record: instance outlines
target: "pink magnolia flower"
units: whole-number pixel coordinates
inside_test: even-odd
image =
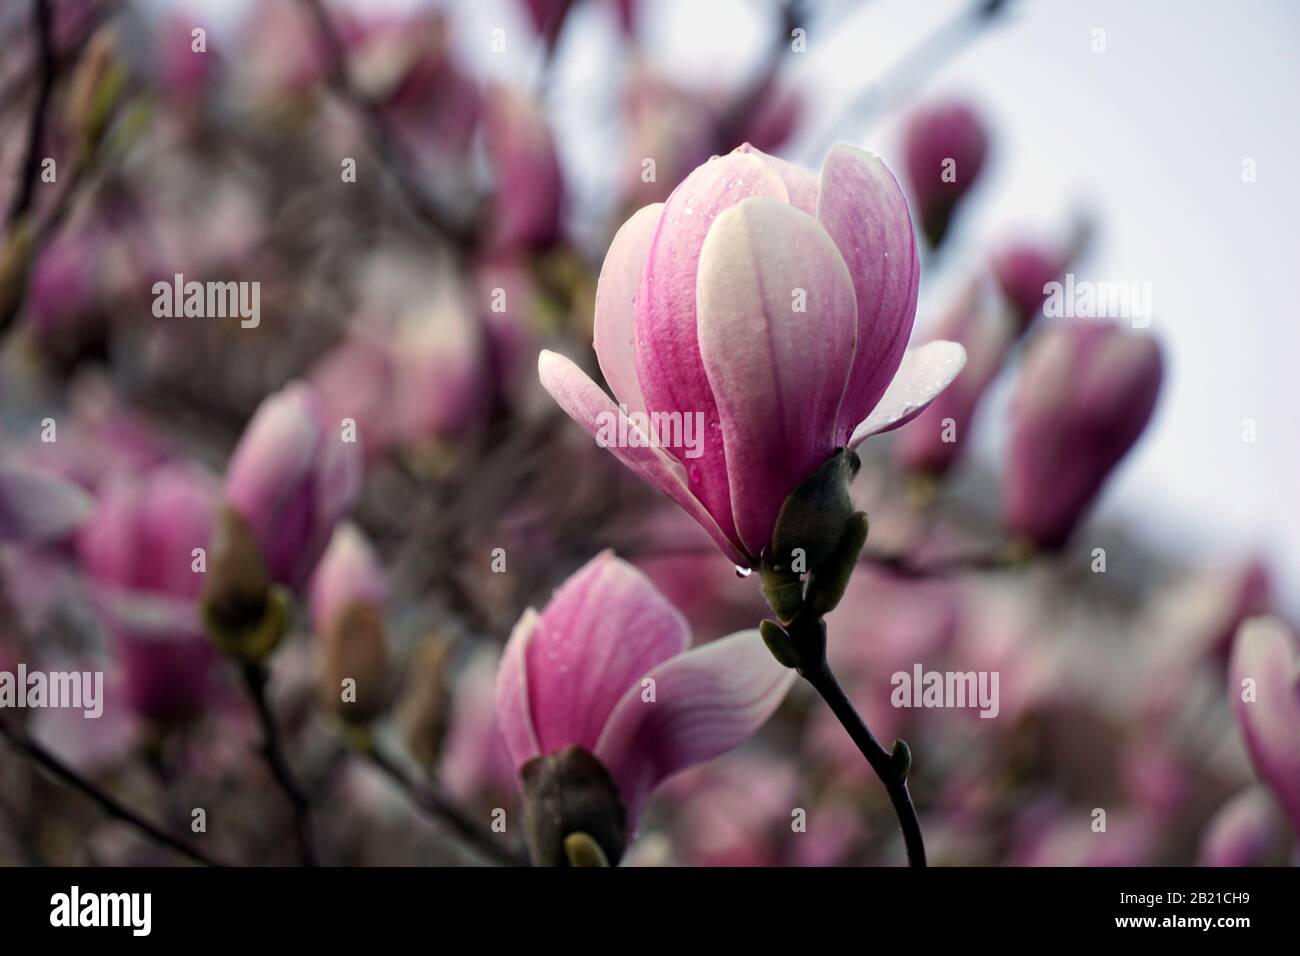
[[[1229,694],[1250,758],[1260,778],[1276,795],[1296,830],[1300,834],[1300,679],[1300,668],[1294,638],[1284,623],[1277,618],[1265,617],[1247,621],[1238,633],[1229,667]],[[1254,694],[1247,694],[1246,679],[1253,680]]]
[[[506,646],[496,684],[497,713],[503,738],[529,795],[545,790],[549,757],[564,759],[575,748],[596,760],[603,771],[592,771],[605,781],[601,803],[608,828],[601,846],[610,862],[616,862],[650,792],[672,774],[732,749],[758,729],[782,701],[796,674],[775,661],[756,631],[742,632],[692,650],[686,621],[635,568],[605,552],[574,573],[539,615],[530,609],[520,620]],[[556,844],[574,830],[562,819],[553,835]],[[543,857],[563,858],[558,846],[543,846]]]
[[[540,379],[558,403],[627,466],[688,511],[737,565],[754,566],[770,541],[778,510],[794,489],[841,446],[854,448],[872,434],[900,426],[920,412],[962,368],[965,353],[958,344],[939,342],[905,354],[918,296],[919,263],[906,202],[887,168],[872,154],[842,144],[830,150],[820,176],[745,146],[696,168],[662,205],[645,206],[623,224],[606,255],[596,294],[594,348],[618,406],[570,360],[545,350],[539,356]],[[685,428],[697,424],[694,444],[671,440],[673,418]],[[616,422],[627,443],[602,440]]]
[[[49,473],[18,465],[0,464],[0,543],[34,544],[55,540],[68,534],[87,518],[92,509],[91,498],[76,485]]]
[[[548,245],[559,236],[563,196],[563,179],[553,138],[540,105],[524,93],[498,86],[487,92],[484,130],[486,149],[495,179],[489,248],[495,252],[528,250]]]
[[[969,443],[970,433],[979,404],[1003,366],[1013,339],[1012,330],[1005,314],[991,297],[986,283],[978,281],[971,284],[941,318],[934,332],[934,338],[956,341],[966,349],[967,363],[955,380],[918,416],[914,424],[899,435],[894,447],[901,466],[909,472],[943,476],[952,469]]]
[[[310,386],[297,382],[267,398],[255,413],[231,459],[223,486],[226,505],[246,524],[258,546],[269,580],[297,588],[303,586],[324,550],[336,524],[352,506],[360,490],[360,453],[358,444],[344,441],[339,423],[325,420],[321,401]]]
[[[396,360],[391,342],[362,328],[356,328],[341,342],[318,359],[306,376],[325,408],[328,420],[340,422],[350,417],[357,425],[357,436],[367,463],[375,461],[396,442],[398,427],[392,413],[396,401],[394,379]]]
[[[1064,545],[1113,469],[1141,435],[1153,413],[1163,374],[1163,359],[1154,339],[1128,332],[1107,321],[1073,320],[1054,324],[1037,337],[1028,352],[1011,405],[1011,445],[1003,493],[1003,523],[1008,531],[1046,549]]]
[[[507,795],[513,793],[516,769],[500,733],[495,702],[495,686],[500,660],[494,651],[482,651],[470,659],[456,680],[439,767],[438,777],[453,798],[466,802],[488,796]]]
[[[121,472],[105,483],[93,518],[79,531],[78,546],[79,563],[95,587],[94,599],[117,651],[125,694],[134,712],[147,719],[166,722],[199,714],[212,695],[216,652],[199,625],[195,601],[203,585],[202,566],[196,570],[196,549],[208,549],[216,507],[217,480],[191,465],[177,463],[162,466],[142,477]]]
[[[977,181],[984,166],[989,141],[983,122],[971,106],[963,102],[945,102],[918,109],[908,118],[903,133],[906,172],[910,187],[919,207],[923,232],[932,246],[941,244],[946,234],[955,208]]]

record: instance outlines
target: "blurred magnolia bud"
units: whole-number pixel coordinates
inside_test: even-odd
[[[1063,546],[1117,464],[1138,439],[1152,416],[1163,376],[1163,359],[1157,341],[1104,321],[1073,320],[1056,323],[1037,336],[1029,348],[1011,404],[1011,440],[1003,491],[1003,525],[1009,533],[1046,550]]]
[[[389,703],[388,664],[385,642],[384,609],[387,598],[387,587],[382,568],[371,546],[355,526],[349,523],[338,526],[313,578],[310,593],[310,616],[318,641],[319,689],[323,705],[343,720],[355,724],[366,723],[384,711]]]
[[[1257,774],[1279,800],[1296,831],[1300,835],[1300,690],[1297,677],[1300,667],[1293,634],[1279,618],[1261,617],[1247,621],[1237,635],[1229,667],[1228,693],[1249,754]]]
[[[987,282],[977,280],[970,285],[940,319],[933,331],[932,339],[952,340],[964,346],[967,358],[966,365],[947,389],[907,427],[901,430],[894,447],[900,466],[911,475],[945,476],[960,459],[968,445],[977,410],[989,387],[1003,367],[1013,339],[1013,331],[1006,311],[1000,307]]]
[[[356,443],[344,440],[343,430],[325,421],[318,398],[309,386],[296,382],[266,399],[255,413],[231,459],[223,487],[224,507],[218,516],[203,603],[210,634],[229,653],[256,660],[270,651],[282,635],[287,598],[271,585],[300,590],[315,567],[335,527],[354,502],[360,489],[360,452]]]
[[[1017,334],[1023,334],[1042,313],[1044,304],[1049,294],[1049,283],[1060,281],[1071,264],[1083,255],[1091,239],[1093,225],[1085,220],[1079,220],[1074,224],[1070,238],[1064,243],[1024,239],[1011,241],[998,246],[990,257],[990,269],[1017,322]]]
[[[536,31],[548,49],[554,46],[562,29],[566,17],[572,4],[572,0],[523,0],[523,5]]]
[[[1286,843],[1284,822],[1281,818],[1275,801],[1265,788],[1251,787],[1228,800],[1206,826],[1200,845],[1198,866],[1234,867],[1284,864],[1283,849]]]
[[[969,104],[955,101],[930,105],[916,110],[906,121],[903,132],[906,177],[919,208],[922,230],[931,247],[939,247],[948,233],[954,211],[962,199],[976,183],[984,166],[988,147],[988,140],[983,121]]]
[[[427,636],[414,654],[414,659],[404,668],[403,691],[398,720],[405,734],[408,750],[421,766],[430,771],[435,767],[444,747],[444,737],[448,732],[449,711],[452,705],[449,674],[452,658],[452,641],[442,634],[434,633]]]
[[[563,195],[563,180],[553,138],[539,104],[525,94],[497,86],[489,91],[486,104],[485,143],[494,178],[494,184],[489,245],[493,251],[502,252],[539,249],[549,245],[559,236]]]

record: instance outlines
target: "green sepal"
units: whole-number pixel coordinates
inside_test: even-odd
[[[222,620],[216,612],[213,604],[207,601],[201,602],[201,612],[206,633],[226,656],[247,663],[258,663],[265,660],[275,649],[287,631],[290,615],[291,600],[288,590],[277,585],[269,588],[261,615],[257,620],[244,624],[233,625]]]
[[[859,557],[867,539],[869,524],[867,515],[863,512],[856,512],[850,517],[834,550],[823,562],[813,568],[803,602],[809,614],[822,617],[834,610],[842,600],[855,569]]]
[[[836,547],[854,510],[848,487],[860,464],[858,456],[850,450],[840,449],[798,486],[783,503],[776,520],[771,545],[764,554],[765,562],[778,570],[791,570],[795,549],[802,549],[807,569],[814,568],[821,564]]]
[[[780,625],[768,618],[761,621],[759,631],[764,642],[777,661],[788,668],[797,669],[801,666],[801,659],[789,636]]]
[[[602,848],[591,836],[584,832],[574,832],[566,836],[563,841],[564,851],[569,867],[610,867],[608,859]]]

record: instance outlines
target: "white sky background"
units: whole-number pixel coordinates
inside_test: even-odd
[[[959,226],[957,258],[980,255],[987,240],[1018,226],[1049,233],[1061,229],[1072,210],[1087,207],[1101,225],[1093,251],[1077,278],[1151,283],[1155,332],[1166,346],[1167,380],[1153,427],[1104,492],[1098,515],[1129,523],[1188,557],[1215,563],[1261,547],[1282,573],[1288,606],[1300,610],[1300,378],[1296,371],[1300,291],[1300,184],[1295,166],[1300,150],[1300,4],[1286,0],[1088,0],[1012,0],[1011,13],[931,74],[917,96],[966,95],[982,108],[993,129],[993,160]],[[855,93],[971,0],[832,0],[814,5],[806,53],[787,56],[788,75],[806,94],[805,134],[783,152],[801,160]],[[614,200],[611,190],[622,156],[616,116],[624,58],[606,0],[585,0],[566,27],[547,101],[582,221],[591,224]],[[775,0],[643,0],[643,36],[652,62],[682,83],[724,89],[739,84],[768,41]],[[447,0],[459,38],[456,56],[479,74],[527,86],[534,80],[538,59],[530,28],[516,0]],[[898,171],[897,113],[868,128],[845,127],[843,137],[877,151]],[[1001,458],[1006,381],[979,422],[979,453],[995,464]],[[507,55],[490,53],[490,33],[498,25],[507,31]],[[413,0],[371,0],[356,6],[398,8],[418,5]],[[1257,182],[1242,183],[1242,159],[1256,160]],[[1094,28],[1106,30],[1106,53],[1091,52]],[[1241,440],[1244,417],[1258,424],[1255,444]],[[226,17],[244,4],[222,2]]]

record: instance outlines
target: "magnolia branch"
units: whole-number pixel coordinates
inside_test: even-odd
[[[261,752],[277,785],[289,801],[293,815],[296,836],[303,865],[319,866],[319,859],[311,833],[310,816],[310,800],[292,772],[286,759],[280,737],[266,694],[266,686],[270,676],[261,664],[244,664],[242,670],[245,684],[255,708],[262,733]]]
[[[199,864],[216,867],[224,865],[177,837],[131,810],[94,784],[82,777],[47,750],[20,730],[0,720],[0,734],[16,749],[56,779],[92,800],[108,815],[129,825],[153,841]]]

